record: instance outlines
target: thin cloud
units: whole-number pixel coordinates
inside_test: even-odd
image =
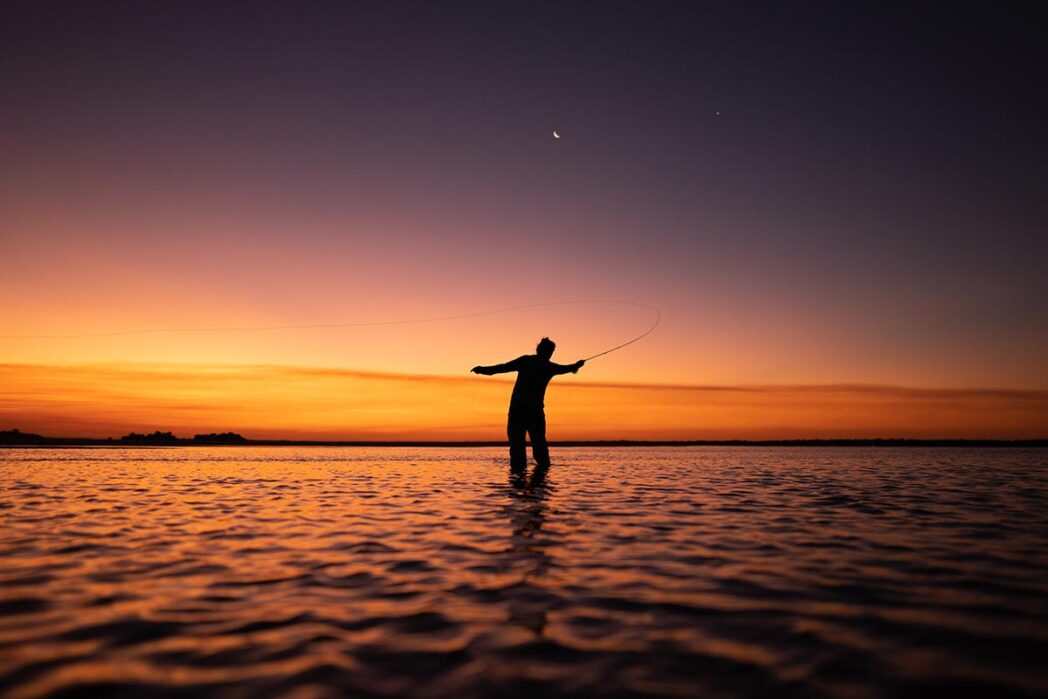
[[[336,368],[273,365],[157,364],[0,364],[0,425],[61,435],[87,429],[91,436],[107,436],[133,430],[172,429],[183,433],[234,430],[257,436],[341,438],[424,439],[452,435],[464,439],[501,439],[510,381],[447,376],[373,372]],[[560,382],[548,397],[552,436],[558,439],[746,439],[823,437],[1038,438],[1048,434],[1048,391],[989,388],[933,388],[864,384],[795,385],[681,385],[586,382],[573,379]]]

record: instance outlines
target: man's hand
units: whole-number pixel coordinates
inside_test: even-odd
[[[482,374],[482,367],[480,365],[473,367],[471,370],[472,373],[478,374]]]
[[[580,368],[585,365],[585,360],[580,360],[575,363],[574,368],[571,373],[577,373]]]

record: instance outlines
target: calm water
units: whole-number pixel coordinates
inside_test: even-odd
[[[560,449],[544,483],[512,480],[500,449],[173,448],[169,449],[0,450],[0,695],[140,695],[469,697],[474,696],[895,696],[972,689],[986,696],[1048,694],[1048,451],[915,449]]]

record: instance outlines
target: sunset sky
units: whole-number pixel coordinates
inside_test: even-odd
[[[654,334],[554,382],[548,398],[551,438],[1024,437],[1048,437],[1048,170],[1042,36],[1031,5],[994,5],[993,13],[937,4],[737,3],[84,3],[7,2],[0,18],[0,299],[0,429],[103,436],[135,430],[226,431],[271,437],[500,439],[509,388],[503,380],[471,377],[468,368],[529,353],[543,334],[555,338],[562,363],[591,355],[643,333],[655,320],[649,307],[595,301],[621,300],[661,309],[662,321]],[[440,317],[522,305],[574,302],[442,322],[298,330],[120,333],[156,329],[351,324]]]

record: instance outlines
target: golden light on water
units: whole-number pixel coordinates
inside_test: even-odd
[[[1044,640],[1036,596],[1046,589],[1037,551],[1043,550],[1045,459],[1034,449],[562,448],[548,473],[507,470],[503,448],[333,447],[184,447],[157,449],[0,449],[4,465],[0,504],[6,526],[0,544],[0,674],[11,697],[38,697],[64,693],[104,696],[116,685],[138,696],[191,692],[202,695],[515,697],[526,682],[543,682],[548,696],[614,692],[678,697],[716,695],[726,685],[740,695],[821,694],[824,687],[844,687],[830,696],[853,696],[855,684],[839,676],[843,661],[887,668],[888,675],[861,676],[888,695],[904,686],[918,693],[934,681],[978,681],[1001,694],[1035,695],[1044,682],[1032,651]],[[985,649],[1005,636],[1018,652],[1006,663]]]

